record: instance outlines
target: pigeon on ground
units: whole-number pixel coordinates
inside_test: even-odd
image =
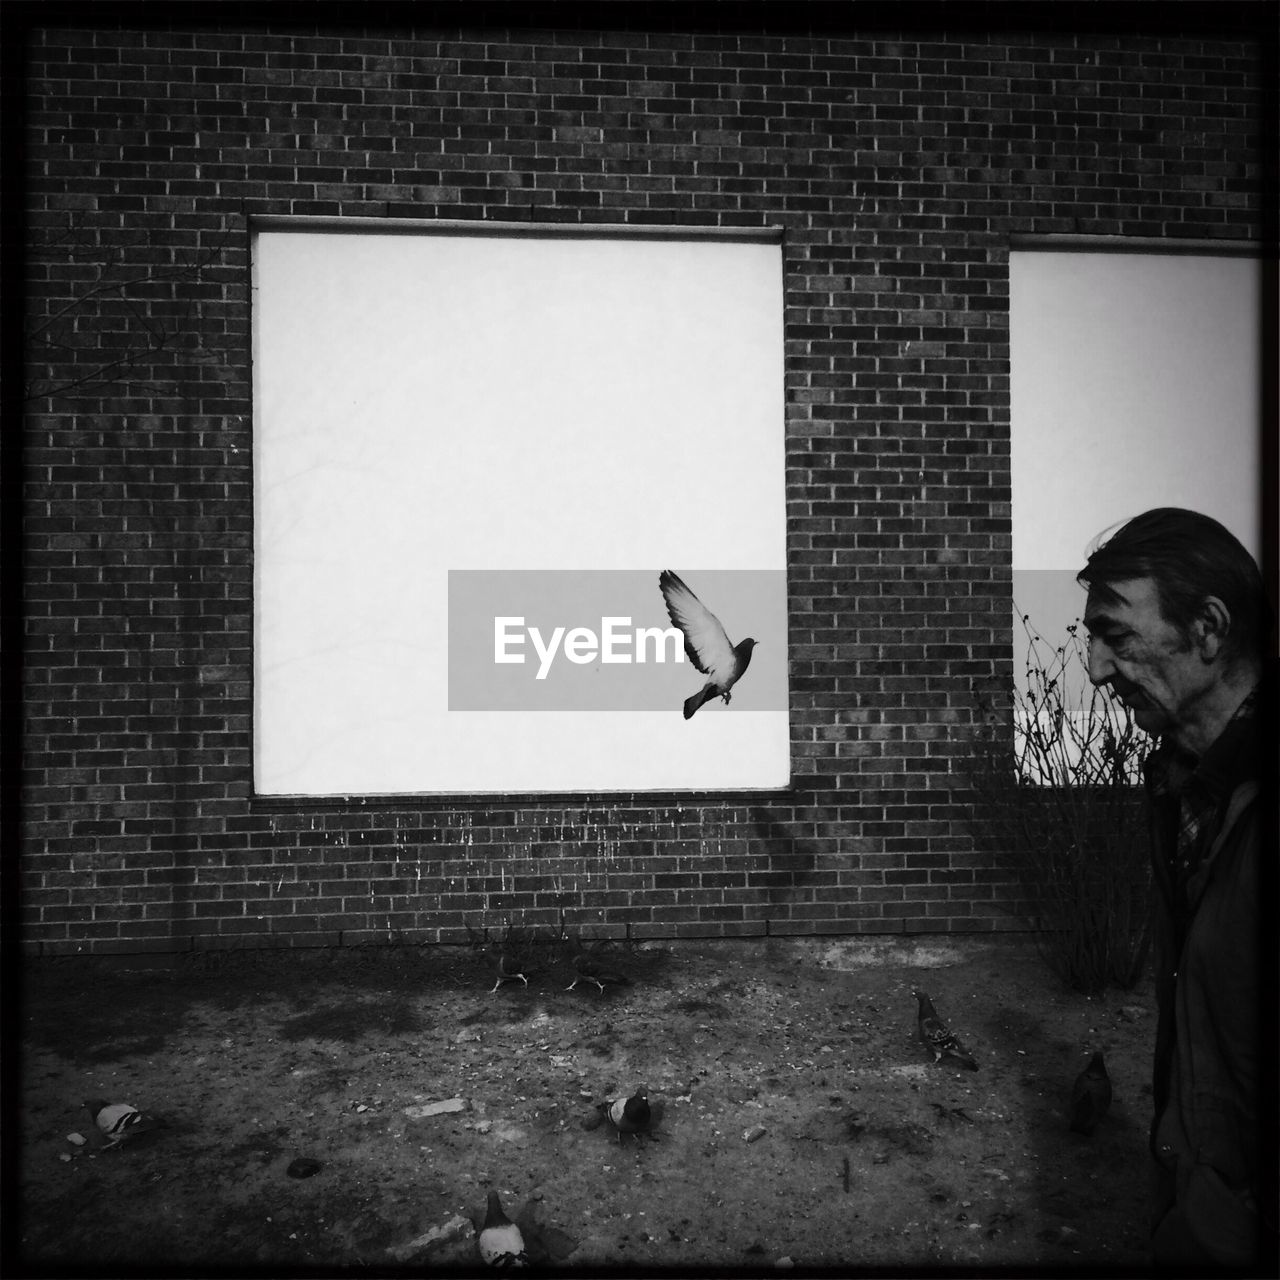
[[[969,1054],[939,1017],[929,996],[924,991],[914,990],[913,994],[918,1002],[918,1032],[923,1043],[933,1054],[935,1063],[945,1058],[969,1070],[978,1070],[976,1060]]]
[[[620,1146],[624,1134],[651,1135],[653,1116],[645,1088],[641,1087],[630,1097],[607,1101],[598,1105],[604,1115],[614,1127],[617,1132]]]
[[[1105,1066],[1103,1053],[1099,1051],[1093,1054],[1089,1063],[1076,1079],[1073,1086],[1070,1113],[1070,1131],[1090,1135],[1110,1107],[1112,1096],[1112,1085]]]
[[[508,923],[501,939],[488,942],[488,950],[496,968],[496,978],[491,994],[506,982],[518,980],[528,987],[528,974],[535,971],[531,964],[533,953],[532,940],[526,940],[518,929]]]
[[[108,1103],[102,1099],[93,1099],[85,1102],[97,1126],[109,1145],[114,1146],[127,1138],[153,1131],[164,1126],[163,1122],[155,1117],[145,1115],[130,1103]]]
[[[502,942],[490,942],[490,952],[496,956],[496,980],[489,994],[495,993],[505,982],[520,980],[527,988],[528,980],[523,970],[524,968],[518,957],[514,956]]]
[[[597,950],[589,950],[583,946],[579,940],[569,938],[572,949],[572,960],[575,976],[572,982],[565,990],[573,990],[579,981],[585,980],[594,983],[602,995],[607,987],[631,985],[630,978],[616,967],[610,965],[600,957]]]
[[[683,632],[685,653],[697,671],[710,678],[699,692],[686,699],[683,705],[683,716],[687,720],[706,702],[720,696],[728,706],[732,687],[747,670],[756,641],[749,637],[733,646],[720,622],[677,575],[669,570],[663,570],[659,582],[670,619]]]
[[[486,1215],[477,1237],[479,1254],[485,1265],[496,1268],[520,1268],[528,1266],[530,1260],[525,1250],[524,1239],[520,1228],[506,1216],[501,1206],[498,1193],[492,1190],[488,1194]]]

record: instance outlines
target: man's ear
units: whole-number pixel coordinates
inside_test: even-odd
[[[1203,601],[1192,625],[1193,639],[1203,661],[1212,662],[1219,656],[1225,643],[1231,627],[1230,611],[1220,598],[1208,595]]]

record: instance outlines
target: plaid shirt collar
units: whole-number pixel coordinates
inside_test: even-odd
[[[1147,786],[1158,808],[1167,813],[1173,839],[1163,850],[1176,883],[1182,885],[1182,893],[1194,896],[1193,885],[1202,882],[1198,877],[1218,815],[1224,811],[1237,784],[1257,773],[1260,685],[1244,699],[1224,729],[1201,758],[1165,740],[1149,756],[1143,769]]]

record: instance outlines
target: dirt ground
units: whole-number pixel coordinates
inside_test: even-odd
[[[634,983],[602,994],[588,985],[565,991],[571,971],[559,961],[493,994],[490,959],[466,948],[394,948],[342,953],[239,953],[143,972],[110,971],[85,960],[32,963],[25,972],[21,1085],[22,1275],[63,1267],[106,1276],[152,1267],[175,1274],[319,1272],[332,1267],[416,1273],[476,1265],[474,1224],[491,1188],[525,1228],[530,1251],[551,1270],[780,1270],[1101,1269],[1112,1275],[1144,1264],[1148,1076],[1155,1011],[1149,985],[1091,1000],[1063,988],[1025,940],[815,940],[650,944],[618,956]],[[1093,1049],[1104,1050],[1116,1093],[1110,1113],[1089,1139],[1067,1131],[1069,1088]],[[914,986],[922,986],[980,1064],[976,1073],[933,1063],[916,1038]],[[620,1141],[593,1104],[645,1085],[662,1117],[652,1138]],[[132,1102],[167,1125],[116,1147],[103,1146],[82,1099]],[[299,1157],[320,1163],[313,1177],[295,1177]],[[430,1114],[430,1103],[457,1099],[463,1109]]]

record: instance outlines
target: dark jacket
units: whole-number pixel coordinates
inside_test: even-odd
[[[1264,824],[1259,780],[1258,717],[1235,719],[1200,761],[1172,767],[1166,748],[1152,754],[1147,777],[1153,824],[1153,865],[1156,894],[1156,988],[1158,1015],[1153,1084],[1155,1112],[1151,1141],[1153,1155],[1166,1173],[1164,1183],[1197,1240],[1222,1263],[1244,1265],[1254,1260],[1259,1228],[1259,1206],[1264,1203],[1263,1162],[1273,1149],[1273,1136],[1260,1132],[1261,1043],[1260,1020],[1262,889],[1271,883],[1261,864]],[[1177,839],[1184,795],[1191,795],[1202,822],[1190,850]]]

